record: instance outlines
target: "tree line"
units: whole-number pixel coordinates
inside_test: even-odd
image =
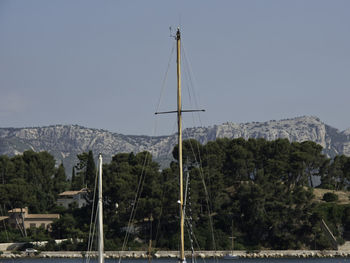
[[[315,202],[313,193],[314,187],[335,190],[348,191],[350,178],[350,157],[340,155],[330,159],[322,153],[322,147],[314,142],[290,142],[286,139],[279,139],[272,141],[261,139],[220,139],[201,145],[198,141],[191,139],[184,141],[183,154],[185,165],[185,180],[188,174],[186,213],[186,220],[193,229],[196,249],[230,249],[230,236],[235,236],[235,249],[259,249],[263,248],[284,249],[320,249],[329,248],[330,244],[321,228],[321,219],[325,220],[340,243],[350,235],[350,205],[333,202]],[[112,157],[111,162],[103,165],[103,193],[105,236],[105,245],[107,250],[120,250],[126,232],[130,236],[127,247],[133,249],[143,249],[151,238],[155,247],[159,249],[177,249],[179,244],[178,223],[179,207],[177,149],[177,145],[173,151],[174,160],[167,168],[160,170],[159,164],[153,161],[150,153],[120,153]],[[52,225],[52,231],[30,229],[29,239],[56,239],[60,238],[87,239],[92,204],[91,199],[95,182],[96,168],[92,151],[78,155],[78,163],[73,169],[71,179],[67,180],[62,164],[56,167],[53,157],[46,152],[36,153],[29,150],[21,155],[10,158],[6,156],[0,156],[0,202],[3,212],[8,208],[29,206],[31,212],[59,212],[62,217]],[[55,199],[60,192],[70,189],[77,190],[86,186],[90,191],[87,207],[80,208],[72,206],[68,209],[56,206]],[[21,239],[15,230],[6,230],[12,234],[5,236],[3,225],[0,237],[0,242],[6,242],[10,239]],[[84,243],[61,244],[60,249],[84,249]],[[137,199],[137,208],[132,223],[133,232],[127,226]],[[47,249],[59,249],[49,242]],[[189,238],[186,238],[186,248],[190,247]]]

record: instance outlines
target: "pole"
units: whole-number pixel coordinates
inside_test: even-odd
[[[98,239],[98,263],[104,263],[104,254],[103,256],[104,251],[104,247],[103,228],[103,214],[102,195],[102,154],[99,154],[99,163],[98,190],[98,232],[99,230]]]
[[[181,40],[180,29],[178,28],[176,33],[177,47],[177,106],[178,128],[178,144],[179,166],[179,172],[180,194],[180,243],[181,241],[180,248],[180,262],[185,262],[184,247],[184,221],[183,200],[183,173],[182,150],[182,115],[181,92],[181,67],[180,69],[181,61],[181,57],[180,53],[181,49],[181,45],[180,40]]]

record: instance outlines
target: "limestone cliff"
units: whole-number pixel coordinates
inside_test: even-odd
[[[86,128],[76,125],[53,125],[55,126],[24,128],[0,128],[0,153],[11,156],[21,153],[26,150],[31,149],[35,151],[48,151],[56,158],[57,162],[63,162],[68,172],[76,162],[76,155],[92,149],[96,157],[100,151],[104,154],[106,161],[109,161],[112,156],[120,152],[138,152],[146,150],[151,152],[155,159],[164,163],[171,160],[171,152],[176,142],[176,135],[163,136],[159,137],[124,135],[103,130]],[[236,124],[228,122],[220,125],[216,125],[209,127],[197,127],[184,130],[184,138],[193,138],[203,143],[223,137],[232,138],[264,138],[268,140],[273,140],[279,138],[286,138],[290,140],[299,142],[309,140],[313,141],[323,146],[324,152],[330,156],[338,154],[343,154],[350,155],[350,129],[343,131],[342,132],[320,121],[317,117],[304,116],[291,119],[286,119],[277,121],[257,122]]]

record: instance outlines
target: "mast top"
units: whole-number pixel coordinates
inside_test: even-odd
[[[181,36],[180,38],[180,29],[178,26],[176,34],[176,40],[180,40]]]

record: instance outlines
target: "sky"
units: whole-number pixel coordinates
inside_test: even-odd
[[[73,124],[131,135],[162,135],[175,133],[176,116],[155,116],[154,112],[176,109],[176,76],[175,55],[172,51],[175,41],[172,36],[177,27],[181,27],[183,63],[183,109],[203,108],[207,111],[198,115],[186,114],[183,127],[210,126],[227,122],[241,123],[284,119],[307,115],[318,116],[323,122],[341,130],[350,128],[350,1],[342,0],[263,0],[223,0],[217,1],[195,0],[191,1],[141,0],[124,1],[118,0],[50,0],[0,0],[0,127],[33,127],[60,124]]]

